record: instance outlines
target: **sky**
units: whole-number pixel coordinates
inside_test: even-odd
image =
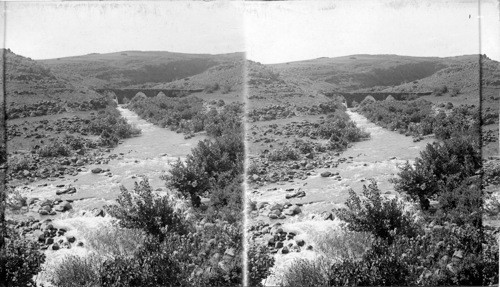
[[[246,6],[247,58],[267,64],[316,58],[342,56],[356,54],[394,54],[416,56],[452,56],[479,53],[478,1],[393,1],[359,1],[350,1],[336,1],[253,3]],[[499,11],[495,1],[482,0],[481,7],[482,54],[486,53],[491,58],[500,59],[500,49]]]
[[[7,3],[5,47],[9,48],[15,53],[35,59],[43,59],[94,53],[104,53],[128,50],[183,52],[188,53],[207,53],[212,54],[244,51],[243,10],[239,3],[217,2],[107,2],[80,2],[24,3]]]
[[[332,57],[356,54],[394,54],[416,56],[451,56],[482,53],[500,61],[500,32],[498,3],[494,0],[481,0],[481,52],[479,38],[479,12],[477,0],[440,1],[398,0],[325,0],[323,1],[249,2],[121,2],[7,3],[5,46],[18,54],[36,59],[42,59],[94,53],[103,53],[130,50],[183,52],[188,53],[225,53],[246,51],[249,59],[263,63],[276,63],[324,57]]]

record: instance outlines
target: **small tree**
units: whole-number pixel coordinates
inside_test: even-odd
[[[152,190],[147,180],[144,180],[139,183],[135,183],[133,192],[128,191],[125,187],[121,186],[121,194],[117,200],[118,205],[107,206],[107,211],[110,215],[120,219],[120,226],[127,228],[137,228],[144,229],[147,233],[158,237],[163,238],[162,228],[166,227],[171,231],[179,233],[185,233],[187,229],[186,225],[180,215],[175,210],[171,203],[166,196],[160,196],[153,194]]]
[[[396,234],[403,234],[410,235],[415,232],[415,227],[413,226],[411,217],[404,211],[404,208],[397,198],[389,200],[382,197],[374,179],[368,187],[363,186],[363,197],[358,196],[353,190],[350,190],[349,197],[346,202],[347,209],[334,209],[337,216],[348,223],[348,228],[353,231],[364,232],[370,232],[377,237],[388,240],[391,243]]]
[[[399,174],[399,178],[395,179],[395,187],[398,192],[404,192],[414,199],[419,201],[423,210],[427,210],[430,205],[429,200],[435,198],[436,195],[443,191],[448,191],[452,190],[460,185],[464,179],[474,175],[481,168],[481,156],[475,144],[466,138],[453,138],[440,143],[428,144],[425,150],[420,153],[420,157],[415,160],[414,166],[407,162],[402,168]]]

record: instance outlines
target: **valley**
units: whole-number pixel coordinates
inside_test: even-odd
[[[485,56],[471,55],[443,58],[388,55],[357,55],[266,65],[245,59],[243,52],[215,55],[131,51],[35,61],[4,49],[6,73],[5,117],[3,166],[5,223],[4,236],[11,260],[31,260],[22,277],[25,283],[41,286],[72,286],[64,282],[88,281],[93,286],[162,286],[240,286],[247,266],[249,286],[425,285],[470,284],[491,284],[498,281],[498,245],[496,241],[500,219],[500,159],[498,155],[499,96],[498,63]],[[480,83],[479,66],[483,69]]]

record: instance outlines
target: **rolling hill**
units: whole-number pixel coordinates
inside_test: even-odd
[[[81,56],[69,57],[45,60],[38,61],[51,68],[54,74],[67,78],[73,82],[78,81],[86,86],[94,89],[99,88],[117,88],[136,87],[140,85],[151,87],[189,77],[202,73],[213,67],[220,65],[227,65],[237,61],[241,61],[244,57],[244,53],[236,53],[215,55],[205,54],[191,54],[163,52],[122,51],[122,52],[101,54],[95,53]]]
[[[435,57],[415,57],[392,55],[353,55],[344,57],[328,58],[321,58],[303,61],[268,65],[285,78],[306,78],[322,85],[326,89],[349,92],[377,91],[382,92],[428,92],[439,86],[444,85],[466,92],[477,90],[479,80],[479,55],[471,55],[441,58]],[[498,63],[482,56],[483,69],[488,76],[484,81],[484,85],[500,86]]]

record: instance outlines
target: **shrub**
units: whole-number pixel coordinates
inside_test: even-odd
[[[299,158],[299,153],[293,148],[287,145],[284,146],[278,149],[276,149],[267,154],[268,159],[271,161],[279,161],[298,160]]]
[[[89,124],[84,131],[88,132],[91,134],[100,136],[99,143],[102,146],[107,146],[112,147],[117,145],[120,139],[127,138],[140,134],[140,129],[133,127],[120,115],[119,111],[112,107],[107,107],[107,108],[98,112],[96,116]]]
[[[186,226],[181,217],[175,210],[171,203],[166,196],[160,196],[153,194],[152,190],[147,180],[143,180],[138,184],[136,181],[133,193],[122,186],[121,193],[117,199],[118,205],[107,206],[106,209],[109,214],[119,219],[121,227],[130,228],[139,228],[144,230],[149,234],[163,238],[162,228],[166,227],[173,232],[186,233]]]
[[[96,229],[85,235],[86,242],[97,254],[109,256],[131,256],[138,246],[140,246],[145,241],[147,234],[144,230],[140,229],[127,228],[123,228],[114,225],[109,227]]]
[[[213,83],[215,84],[209,84],[205,86],[204,91],[207,93],[212,93],[218,90],[219,90],[220,87],[218,83]]]
[[[283,281],[282,286],[290,287],[313,286],[329,286],[329,264],[327,260],[323,259],[307,260],[309,259],[297,259],[292,263],[290,267],[283,275]]]
[[[32,166],[36,165],[34,159],[30,156],[17,155],[13,155],[8,157],[8,166],[9,172],[16,172],[24,170],[30,170]]]
[[[399,129],[416,134],[420,134],[424,135],[432,133],[432,128],[434,125],[432,103],[428,101],[420,99],[415,100],[395,101],[364,101],[358,110],[362,114],[367,117],[370,121],[374,122],[383,127],[393,130]]]
[[[270,269],[273,267],[275,259],[269,252],[265,246],[254,244],[256,243],[250,243],[248,249],[247,257],[248,259],[248,282],[250,286],[262,286],[262,280],[268,277],[271,273]]]
[[[448,92],[448,89],[446,85],[442,85],[442,86],[437,87],[433,89],[433,95],[436,96],[441,96]]]
[[[208,207],[204,215],[208,220],[213,221],[217,219],[222,220],[231,224],[241,222],[243,213],[242,209],[243,205],[243,194],[244,194],[242,178],[234,178],[232,182],[222,187],[213,187],[210,191]]]
[[[481,168],[481,157],[476,144],[467,138],[455,138],[439,143],[428,144],[425,150],[420,153],[420,157],[415,160],[414,167],[407,162],[401,169],[399,176],[395,181],[395,187],[398,192],[405,192],[414,199],[419,201],[422,209],[427,210],[429,207],[429,200],[433,198],[442,191],[450,191],[459,186],[463,180],[475,174]]]
[[[55,141],[43,146],[36,150],[38,154],[42,157],[52,157],[65,156],[69,156],[70,154],[70,148],[66,145],[58,141]]]
[[[37,243],[20,237],[14,230],[8,229],[7,231],[9,238],[5,239],[5,244],[0,252],[0,260],[1,272],[0,277],[6,286],[36,286],[33,277],[41,271],[41,266],[45,260],[45,254],[39,251],[39,247]]]
[[[192,150],[192,154],[188,155],[185,162],[177,161],[173,166],[170,172],[170,175],[166,177],[169,186],[179,190],[185,197],[190,198],[194,206],[199,206],[200,202],[199,197],[213,188],[223,188],[233,182],[234,178],[243,173],[243,160],[244,144],[241,133],[234,133],[221,136],[213,140],[207,139],[199,142],[197,146]]]
[[[221,92],[222,94],[226,94],[230,92],[231,92],[232,88],[233,87],[229,84],[224,84],[226,85],[222,85]]]
[[[69,255],[64,258],[51,273],[50,283],[56,286],[65,287],[69,287],[86,286],[84,287],[102,286],[100,278],[101,272],[101,260],[97,255],[92,254],[87,256]]]
[[[367,187],[363,185],[363,197],[359,197],[352,189],[349,193],[349,197],[346,202],[347,209],[334,209],[336,215],[342,220],[348,223],[347,227],[352,231],[363,232],[369,232],[378,237],[393,242],[395,234],[404,234],[411,235],[415,233],[415,226],[413,226],[412,219],[409,214],[403,211],[403,205],[399,203],[397,198],[390,200],[383,199],[375,182],[372,179],[372,183]]]
[[[147,242],[135,253],[133,257],[128,257],[120,256],[107,260],[103,263],[102,270],[100,274],[100,279],[103,286],[188,286],[186,274],[179,263],[175,261],[172,251],[162,248],[163,246],[156,241],[154,241]]]
[[[460,89],[458,88],[452,88],[449,93],[449,94],[451,97],[455,97],[459,95],[460,93]]]
[[[331,259],[338,258],[350,258],[354,260],[361,258],[361,257],[371,245],[374,237],[370,232],[355,232],[348,230],[339,230],[335,232],[330,232],[317,235],[315,240],[316,244],[316,249],[324,253],[326,257]]]

